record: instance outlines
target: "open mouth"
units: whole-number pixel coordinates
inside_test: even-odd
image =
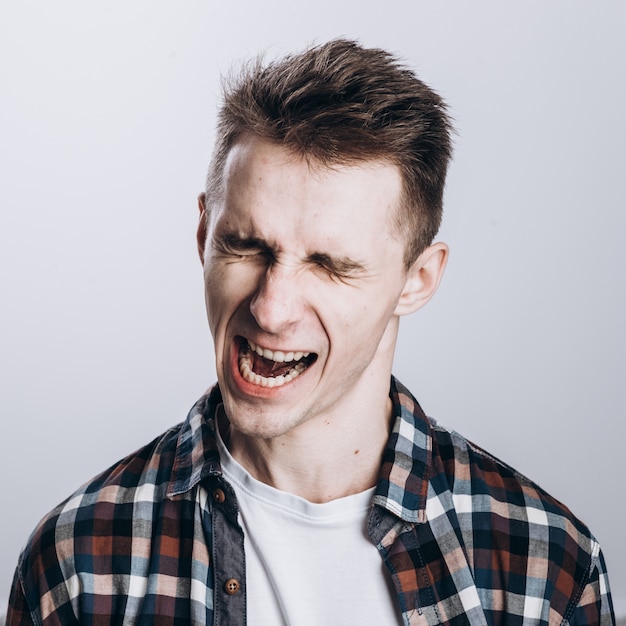
[[[272,351],[240,336],[239,351],[239,370],[243,378],[250,383],[263,387],[278,387],[290,382],[302,374],[318,357],[315,353],[296,351]]]

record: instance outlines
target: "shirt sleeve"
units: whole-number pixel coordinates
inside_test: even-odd
[[[602,552],[598,548],[598,554],[594,561],[589,580],[584,588],[579,601],[574,612],[568,621],[570,626],[615,626],[615,619],[606,567]]]

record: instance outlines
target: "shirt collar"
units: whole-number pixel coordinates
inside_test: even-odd
[[[429,421],[416,400],[398,380],[391,377],[390,395],[393,405],[393,427],[383,454],[383,460],[375,493],[372,502],[385,508],[407,522],[424,522],[428,483],[428,476],[432,453],[432,443]],[[179,495],[188,491],[207,476],[222,475],[217,447],[215,412],[222,401],[220,389],[216,385],[193,406],[179,434],[173,468],[167,496]]]
[[[207,476],[222,475],[216,441],[216,426],[215,415],[216,409],[222,402],[221,394],[218,386],[214,385],[191,409],[186,420],[182,425],[178,439],[171,477],[168,488],[168,497],[179,495],[188,491]]]
[[[396,378],[391,377],[390,397],[393,404],[393,427],[386,447],[383,454],[383,460],[375,493],[373,503],[382,506],[405,521],[415,523],[424,523],[426,519],[426,503],[428,491],[429,470],[431,466],[432,454],[432,442],[430,422],[417,401],[411,394]]]

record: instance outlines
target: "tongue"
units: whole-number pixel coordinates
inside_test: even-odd
[[[253,353],[253,358],[252,371],[256,374],[266,377],[276,377],[282,375],[286,375],[293,367],[293,363],[279,363],[262,357],[255,353]]]

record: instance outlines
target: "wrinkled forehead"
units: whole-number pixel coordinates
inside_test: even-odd
[[[359,201],[359,191],[366,187],[379,196],[381,209],[392,226],[397,223],[397,216],[404,199],[404,186],[400,168],[390,160],[377,158],[361,159],[338,157],[330,161],[323,161],[304,152],[245,133],[233,143],[225,157],[217,187],[208,198],[208,210],[214,215],[227,208],[231,210],[237,205],[233,202],[245,192],[249,193],[252,189],[264,194],[271,190],[278,194],[295,186],[301,190],[304,198],[314,187],[317,198],[330,202],[339,195],[345,203],[350,193]],[[325,186],[328,193],[322,193]]]
[[[248,140],[233,147],[225,164],[223,192],[211,209],[214,235],[235,234],[241,237],[258,238],[277,248],[297,250],[303,254],[322,251],[330,253],[334,247],[351,256],[357,256],[362,248],[371,247],[403,249],[394,230],[394,219],[400,199],[402,186],[398,168],[382,161],[367,161],[329,166],[318,162],[314,163],[278,145],[258,140]]]

